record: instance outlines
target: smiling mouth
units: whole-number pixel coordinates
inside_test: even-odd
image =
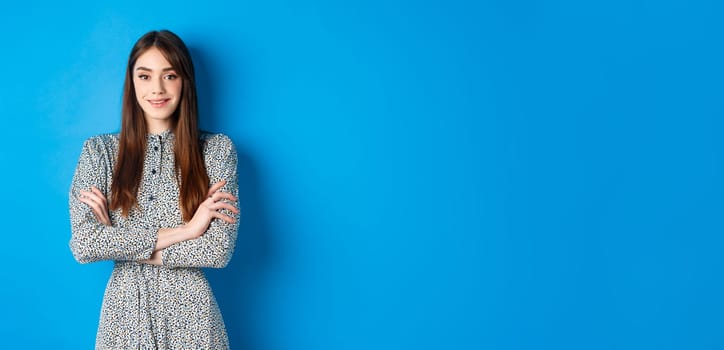
[[[170,98],[166,99],[161,99],[151,100],[147,100],[151,105],[152,106],[158,108],[165,107],[168,103],[170,100]]]

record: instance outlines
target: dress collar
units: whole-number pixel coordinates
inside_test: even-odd
[[[160,141],[163,142],[173,138],[173,133],[171,128],[169,128],[158,134],[150,133],[147,134],[147,138]]]

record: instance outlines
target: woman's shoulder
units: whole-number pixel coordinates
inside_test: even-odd
[[[118,145],[119,141],[119,133],[106,133],[92,136],[86,139],[83,146],[84,149],[100,151],[101,150],[116,149]]]
[[[90,137],[86,139],[86,142],[104,143],[117,143],[119,139],[119,133],[104,133],[102,134],[98,134]]]
[[[200,137],[204,147],[203,147],[205,152],[211,151],[214,152],[221,152],[231,150],[235,148],[234,144],[230,137],[222,133],[214,133],[206,132],[202,131]]]
[[[231,180],[228,175],[236,172],[237,164],[237,154],[235,146],[230,137],[224,134],[218,133],[201,132],[200,138],[202,141],[202,151],[205,164],[210,180],[214,183],[222,179]]]

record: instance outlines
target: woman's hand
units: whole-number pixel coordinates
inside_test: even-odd
[[[88,205],[92,210],[95,216],[99,222],[107,226],[111,226],[111,222],[109,216],[107,206],[107,200],[101,191],[92,185],[90,191],[81,190],[78,199],[82,202]]]
[[[163,265],[162,256],[163,250],[158,250],[153,252],[150,258],[145,260],[140,260],[137,262],[148,264],[160,266]]]
[[[236,219],[220,211],[226,209],[234,213],[240,213],[237,207],[222,200],[235,201],[238,199],[230,193],[219,191],[226,183],[224,179],[213,185],[209,190],[207,199],[200,204],[193,217],[184,227],[188,229],[192,239],[202,236],[208,227],[211,221],[215,218],[222,220],[229,223],[234,223]]]

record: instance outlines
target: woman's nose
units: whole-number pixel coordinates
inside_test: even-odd
[[[161,81],[161,79],[156,79],[152,87],[152,94],[164,94],[165,92],[165,90]]]

